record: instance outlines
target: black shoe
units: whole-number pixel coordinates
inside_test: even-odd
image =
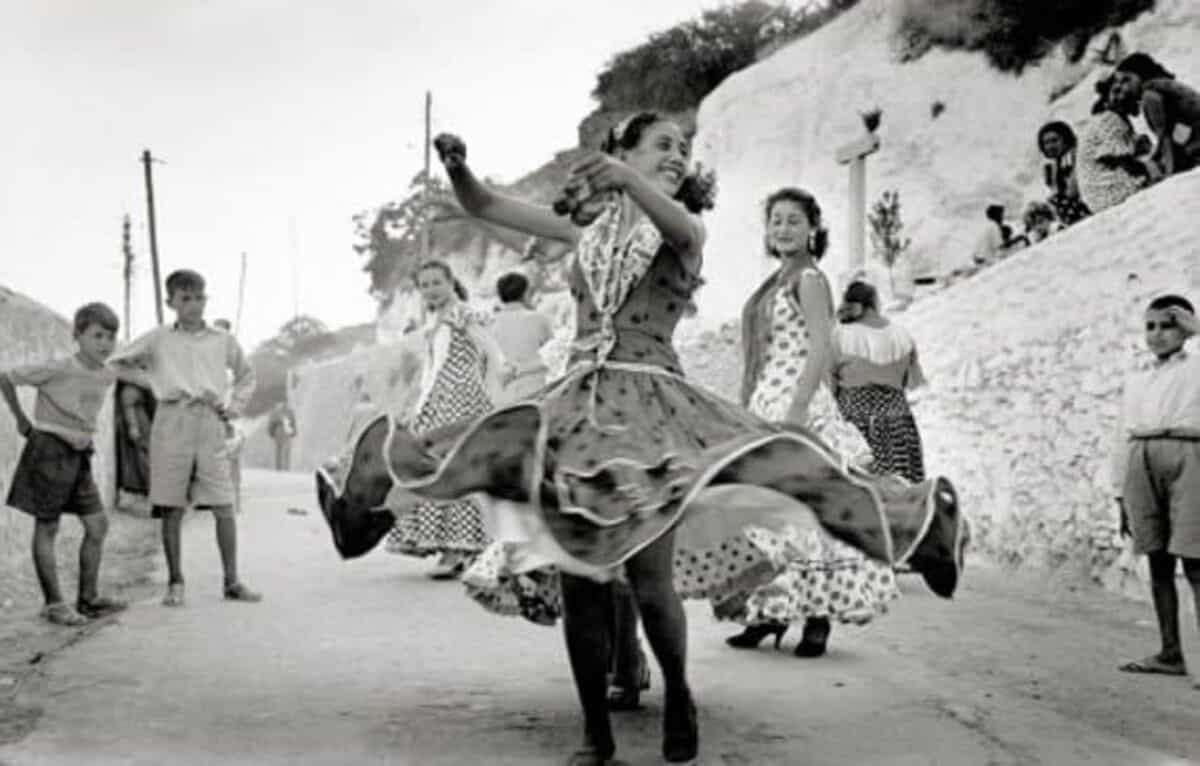
[[[697,758],[699,741],[697,711],[690,697],[681,711],[668,705],[664,717],[664,736],[662,753],[665,761],[669,763],[691,763]]]
[[[745,627],[742,633],[726,638],[726,644],[733,648],[744,649],[756,649],[765,637],[774,635],[774,648],[778,649],[783,636],[788,629],[788,625],[779,623],[764,623]]]
[[[793,651],[794,656],[802,658],[816,658],[825,654],[829,637],[831,632],[831,621],[827,618],[809,618],[805,623],[801,641],[796,646]]]

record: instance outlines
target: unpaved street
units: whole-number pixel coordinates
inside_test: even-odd
[[[429,563],[377,553],[348,564],[337,559],[311,497],[309,477],[250,471],[242,529],[244,578],[267,595],[262,605],[227,604],[219,598],[219,568],[210,519],[194,515],[184,532],[189,604],[182,610],[163,609],[156,598],[142,601],[91,637],[62,651],[21,691],[21,705],[42,711],[34,732],[0,750],[4,766],[59,764],[504,764],[559,765],[578,740],[574,694],[558,630],[489,615],[462,596],[460,585],[424,579]],[[835,629],[830,656],[801,661],[782,651],[735,652],[722,643],[732,628],[713,622],[703,604],[691,604],[691,672],[700,707],[703,764],[947,764],[1132,764],[1148,766],[1200,762],[1200,694],[1187,679],[1125,676],[1114,671],[1117,661],[1152,651],[1157,641],[1149,606],[1086,588],[1077,589],[972,563],[966,587],[953,603],[935,600],[912,578],[904,578],[906,594],[887,618],[868,629]],[[659,682],[657,674],[644,711],[618,717],[620,756],[630,764],[659,764]],[[1200,663],[1200,640],[1189,612],[1188,644]],[[309,508],[307,516],[288,514],[289,506]]]

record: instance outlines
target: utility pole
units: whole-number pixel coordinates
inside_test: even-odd
[[[235,317],[234,335],[236,337],[241,328],[244,300],[247,265],[247,257],[245,251],[241,255],[241,264],[239,281],[238,286],[238,294],[237,309]]]
[[[422,195],[425,206],[429,205],[431,198],[431,121],[432,95],[430,91],[426,91],[425,98],[424,143],[424,163],[423,190]],[[431,254],[431,242],[432,224],[431,217],[426,215],[422,229],[422,260],[427,260]]]
[[[124,215],[122,225],[122,248],[124,264],[123,272],[124,290],[124,336],[126,341],[130,340],[131,312],[131,285],[133,273],[133,265],[134,257],[131,242],[131,224],[129,215]]]
[[[293,319],[299,316],[299,280],[297,260],[297,230],[295,216],[289,216],[288,221],[289,251],[289,257],[292,280]]]
[[[142,152],[141,160],[143,164],[148,213],[148,223],[155,297],[156,320],[161,326],[163,319],[162,288],[156,232],[156,224],[151,163],[155,161],[148,149]]]

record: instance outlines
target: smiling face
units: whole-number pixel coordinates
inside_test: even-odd
[[[95,323],[90,323],[84,330],[75,334],[75,338],[80,354],[87,360],[98,366],[104,364],[115,348],[115,332]]]
[[[767,239],[769,248],[781,257],[787,257],[806,250],[812,228],[811,224],[802,206],[796,201],[789,199],[782,199],[775,202],[768,211],[767,228]]]
[[[1186,332],[1177,324],[1172,316],[1167,311],[1150,309],[1145,312],[1145,342],[1150,351],[1160,358],[1167,356],[1179,350],[1184,344],[1187,338]]]
[[[196,325],[203,321],[203,316],[206,304],[207,298],[203,290],[188,288],[180,288],[172,291],[167,302],[168,306],[174,310],[178,321],[181,325],[190,326]]]
[[[644,129],[636,148],[621,151],[619,157],[640,174],[658,184],[663,192],[672,197],[677,193],[687,173],[690,155],[690,144],[677,124],[671,121],[661,120],[652,123]]]
[[[427,267],[420,270],[416,277],[416,286],[421,295],[424,304],[428,310],[433,311],[439,310],[447,304],[453,296],[453,284],[442,269],[435,267]]]

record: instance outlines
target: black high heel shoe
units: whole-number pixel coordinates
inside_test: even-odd
[[[827,618],[811,618],[806,620],[801,640],[796,646],[793,651],[794,656],[801,658],[816,658],[825,654],[829,637],[831,632],[831,621]]]
[[[756,649],[765,637],[774,635],[774,648],[779,649],[780,643],[788,628],[788,624],[778,623],[764,623],[760,624],[747,626],[742,633],[727,638],[726,642],[729,647],[740,649]]]

